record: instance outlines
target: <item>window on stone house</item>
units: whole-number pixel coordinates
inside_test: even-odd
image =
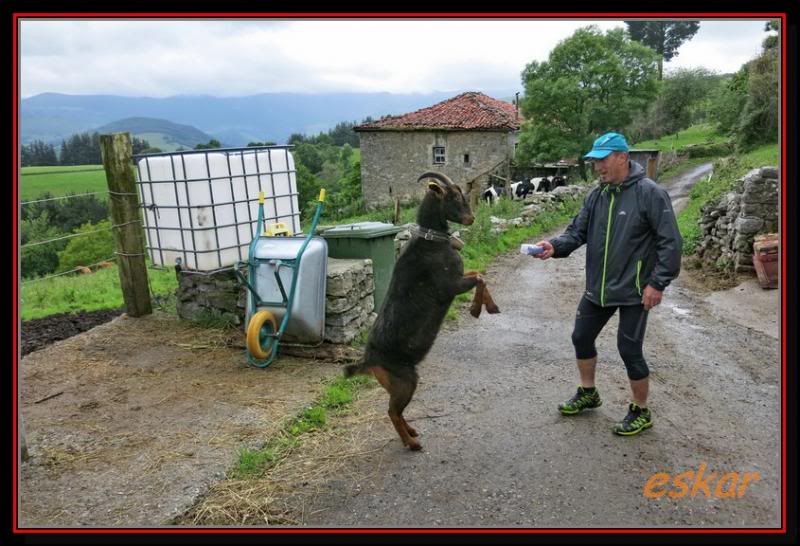
[[[467,152],[467,154],[464,154],[464,163],[467,164],[470,162],[470,156]]]
[[[445,147],[441,146],[433,146],[433,164],[445,164]]]

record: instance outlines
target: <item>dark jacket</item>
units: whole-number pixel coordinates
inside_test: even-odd
[[[553,258],[563,258],[585,243],[587,247],[586,258],[586,297],[595,304],[603,306],[631,305],[641,303],[642,293],[647,284],[661,291],[680,273],[682,241],[669,195],[664,189],[645,176],[642,168],[637,162],[630,162],[630,171],[626,180],[620,185],[600,184],[586,196],[582,209],[562,235],[550,240],[555,252]]]

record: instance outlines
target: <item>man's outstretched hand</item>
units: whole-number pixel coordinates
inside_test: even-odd
[[[536,243],[536,246],[544,247],[544,251],[542,253],[532,256],[542,260],[545,260],[553,256],[554,252],[553,245],[548,241],[544,240]]]

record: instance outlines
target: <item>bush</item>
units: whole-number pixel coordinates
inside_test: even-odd
[[[32,278],[47,275],[56,271],[59,261],[58,252],[67,246],[67,239],[21,249],[21,274],[23,278]],[[44,241],[64,236],[65,234],[50,223],[49,212],[45,211],[36,218],[23,220],[21,224],[21,242],[23,246],[30,243]]]
[[[68,193],[66,199],[40,201],[46,199],[50,199],[54,196],[48,191],[36,198],[36,202],[27,205],[22,208],[21,217],[23,221],[35,219],[47,212],[49,223],[60,231],[66,233],[70,233],[76,228],[86,223],[96,223],[109,217],[108,203],[100,200],[94,195],[78,195],[74,193]]]
[[[750,63],[750,72],[747,84],[747,97],[736,127],[737,145],[741,150],[749,150],[760,144],[778,141],[779,115],[780,110],[779,97],[779,58],[778,51],[771,48]]]
[[[66,247],[58,253],[58,271],[63,272],[71,270],[78,266],[87,266],[114,257],[114,243],[110,220],[104,220],[96,224],[86,223],[73,232],[78,233],[88,233],[99,230],[99,232],[70,239]]]

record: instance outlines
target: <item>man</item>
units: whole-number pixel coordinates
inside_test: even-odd
[[[671,201],[666,191],[644,175],[642,167],[628,158],[628,144],[620,133],[607,133],[598,138],[584,159],[590,160],[600,183],[587,196],[581,210],[563,234],[554,239],[537,242],[545,251],[536,256],[542,260],[565,257],[586,243],[586,290],[578,306],[572,338],[581,382],[576,394],[557,407],[563,415],[574,415],[603,404],[594,382],[597,357],[595,341],[600,332],[618,308],[620,317],[617,340],[618,349],[627,370],[633,397],[626,416],[612,430],[619,435],[633,435],[653,426],[652,414],[647,405],[649,385],[649,371],[642,350],[648,311],[659,304],[664,290],[679,273],[682,243]]]

